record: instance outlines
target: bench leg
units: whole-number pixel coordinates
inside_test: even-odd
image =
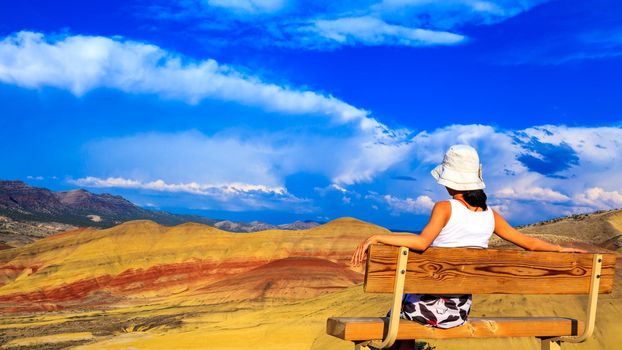
[[[561,341],[557,340],[545,339],[541,339],[541,350],[561,350]]]
[[[360,343],[355,343],[355,350],[365,350],[370,349],[367,346],[369,342],[358,342]]]

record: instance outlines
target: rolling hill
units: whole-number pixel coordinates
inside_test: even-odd
[[[371,234],[389,232],[384,228],[351,218],[343,218],[310,229],[294,231],[272,230],[240,235],[202,224],[190,223],[169,227],[145,220],[127,222],[107,229],[77,229],[47,237],[24,246],[0,251],[0,347],[4,349],[58,349],[70,347],[77,349],[247,349],[251,343],[253,349],[351,349],[351,344],[324,335],[324,320],[330,316],[383,315],[389,304],[388,296],[362,293],[360,271],[352,270],[347,263],[356,245]],[[558,241],[579,242],[587,247],[598,244],[615,248],[620,236],[620,210],[579,217],[572,217],[522,228],[525,232]],[[583,297],[517,296],[475,296],[473,315],[563,315],[582,318],[585,301]],[[600,298],[597,328],[593,341],[578,346],[582,349],[610,349],[622,340],[622,324],[617,317],[622,296],[622,274],[619,268],[614,293]],[[534,338],[478,342],[434,341],[437,350],[470,347],[481,349],[528,349],[537,347]],[[491,244],[504,245],[501,240]]]
[[[569,243],[588,244],[615,251],[622,252],[622,210],[617,210],[603,211],[590,214],[582,214],[561,218],[520,227],[520,231],[537,237],[545,240],[557,243],[567,242]],[[505,242],[494,236],[490,243],[491,246],[502,247],[506,247],[512,244]]]
[[[279,281],[268,275],[289,264],[300,271],[317,271],[316,288],[323,283],[327,290],[346,287],[362,281],[350,273],[346,265],[353,248],[359,241],[373,233],[387,232],[386,229],[350,218],[343,218],[311,229],[298,231],[270,230],[247,235],[241,235],[223,231],[206,225],[191,223],[168,227],[149,221],[132,221],[104,230],[84,229],[70,231],[42,239],[23,247],[0,251],[0,310],[6,311],[63,309],[88,306],[95,294],[97,305],[112,304],[123,298],[130,300],[147,296],[166,296],[170,290],[183,290],[187,293],[210,292],[209,284],[235,277],[261,267],[255,273],[265,279],[272,278],[278,285],[287,275],[291,278],[296,276],[284,270]],[[248,284],[249,278],[246,282],[249,295],[254,295],[255,285]],[[322,275],[325,271],[335,271],[335,276]],[[304,280],[298,277],[299,284]],[[312,296],[318,293],[305,293]]]

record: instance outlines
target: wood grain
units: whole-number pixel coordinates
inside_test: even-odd
[[[573,336],[583,331],[584,323],[573,319],[557,317],[494,318],[473,318],[469,319],[464,325],[448,329],[443,329],[422,325],[413,321],[401,320],[397,339],[437,339],[470,338],[517,337],[531,336],[536,337]],[[358,341],[382,339],[387,319],[378,317],[358,318],[332,317],[327,320],[327,334],[346,340]]]
[[[592,267],[593,254],[522,251],[510,250],[455,248],[430,248],[423,252],[410,251],[405,286],[405,293],[458,294],[588,294]],[[393,289],[398,247],[383,245],[374,245],[370,247],[365,279],[365,292],[392,293]],[[611,293],[613,288],[614,271],[616,260],[615,253],[604,254],[599,293]]]

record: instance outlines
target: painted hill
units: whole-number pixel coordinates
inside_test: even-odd
[[[383,315],[389,306],[389,296],[364,294],[360,285],[362,275],[346,266],[352,251],[361,240],[375,233],[386,233],[386,229],[351,218],[342,218],[311,229],[296,231],[272,230],[240,235],[205,225],[189,223],[169,228],[150,221],[132,221],[104,230],[86,229],[74,230],[48,237],[22,247],[0,250],[0,347],[21,350],[40,348],[113,349],[247,349],[251,343],[254,349],[351,349],[352,345],[324,335],[325,318],[338,315],[358,316]],[[585,297],[520,296],[475,296],[473,315],[564,315],[582,318]],[[608,244],[621,233],[615,226],[620,213],[612,211],[579,218],[568,218],[524,228],[526,232],[567,241],[577,241],[571,232],[591,238],[591,243]],[[589,343],[578,345],[581,349],[614,349],[622,340],[617,307],[622,301],[622,269],[618,269],[614,294],[601,296],[595,337]],[[463,348],[523,350],[538,347],[532,338],[480,342],[434,341],[437,350]],[[588,226],[574,229],[574,222]]]
[[[142,303],[146,297],[165,297],[171,293],[208,294],[218,289],[218,285],[210,289],[210,284],[225,280],[237,283],[236,293],[246,295],[239,298],[254,298],[259,281],[273,281],[282,291],[271,287],[267,295],[296,294],[284,290],[288,288],[306,290],[305,295],[314,296],[324,290],[328,291],[353,285],[362,280],[350,272],[346,264],[356,244],[371,234],[385,232],[386,229],[351,218],[344,218],[307,230],[291,231],[273,230],[244,235],[226,232],[206,225],[191,223],[170,227],[162,226],[150,221],[134,221],[103,230],[83,229],[71,231],[45,238],[23,247],[0,251],[0,311],[26,311],[88,307],[94,300],[98,306],[118,303],[120,298],[130,301],[137,299]],[[315,278],[312,284],[305,280],[305,272]]]
[[[568,243],[589,244],[615,251],[622,252],[622,210],[619,209],[588,214],[580,214],[525,226],[518,228],[523,232],[551,242],[559,243],[566,242]],[[503,241],[495,236],[490,242],[491,246],[502,247],[510,246],[511,244]]]
[[[201,288],[200,291],[208,295],[214,304],[247,301],[289,300],[307,299],[351,287],[363,281],[363,275],[348,269],[342,264],[319,258],[311,257],[290,257],[273,261],[251,270],[236,275]]]

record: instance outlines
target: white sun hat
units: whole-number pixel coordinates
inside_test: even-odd
[[[484,189],[485,185],[482,176],[482,167],[476,150],[472,146],[458,144],[451,146],[444,156],[443,162],[432,170],[431,173],[438,183],[449,188],[460,191]]]

